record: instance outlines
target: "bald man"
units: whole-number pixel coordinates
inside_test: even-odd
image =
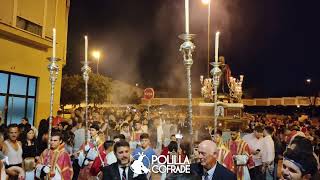
[[[236,180],[236,178],[235,174],[226,168],[222,165],[218,163],[217,158],[217,146],[214,142],[209,140],[205,140],[200,143],[198,148],[200,163],[197,163],[191,164],[191,171],[196,174],[202,178],[202,180]]]

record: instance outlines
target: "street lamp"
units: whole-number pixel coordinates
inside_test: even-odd
[[[101,55],[99,51],[93,51],[92,56],[93,54],[93,56],[97,61],[97,74],[99,74],[99,65],[100,55]]]
[[[202,0],[202,3],[206,5],[208,5],[208,20],[207,18],[208,22],[207,24],[208,26],[208,37],[207,42],[208,40],[207,44],[208,48],[207,46],[208,49],[207,60],[207,77],[210,77],[210,66],[209,68],[210,64],[210,23],[211,19],[210,21],[211,17],[210,15],[211,9],[211,0]]]
[[[310,79],[306,79],[306,82],[309,84],[311,84],[311,79],[309,78]]]

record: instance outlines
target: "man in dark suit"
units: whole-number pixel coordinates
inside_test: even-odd
[[[200,142],[198,149],[200,162],[201,163],[197,163],[191,164],[191,171],[199,176],[204,180],[236,180],[236,175],[222,165],[218,163],[217,158],[217,147],[216,145],[213,141],[207,140]]]
[[[117,159],[117,162],[103,168],[102,173],[103,171],[103,180],[147,180],[147,176],[143,174],[139,175],[135,175],[136,176],[135,178],[133,172],[130,168],[130,148],[129,143],[123,140],[119,140],[121,141],[116,142],[114,146],[114,152]]]

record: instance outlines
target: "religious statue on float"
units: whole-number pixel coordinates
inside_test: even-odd
[[[235,103],[240,103],[243,94],[242,87],[243,80],[244,76],[240,74],[240,79],[236,79],[236,78],[232,76],[231,71],[229,65],[225,63],[225,59],[222,55],[219,58],[219,67],[221,71],[221,74],[218,87],[218,100],[222,102]],[[204,79],[201,75],[200,80],[202,86],[201,91],[202,96],[204,97],[205,101],[213,102],[214,96],[214,91],[213,78],[208,78]]]

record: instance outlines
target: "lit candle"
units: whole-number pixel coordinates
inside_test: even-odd
[[[219,36],[220,32],[218,32],[220,31],[216,32],[215,41],[215,61],[217,64],[218,60],[218,56],[219,42]]]
[[[189,0],[185,0],[185,30],[186,34],[189,34]]]
[[[87,59],[88,45],[88,39],[86,35],[85,38],[85,63],[87,63]]]
[[[55,58],[56,56],[56,30],[57,29],[53,28],[53,51],[52,49],[53,53],[52,51],[52,57]]]

